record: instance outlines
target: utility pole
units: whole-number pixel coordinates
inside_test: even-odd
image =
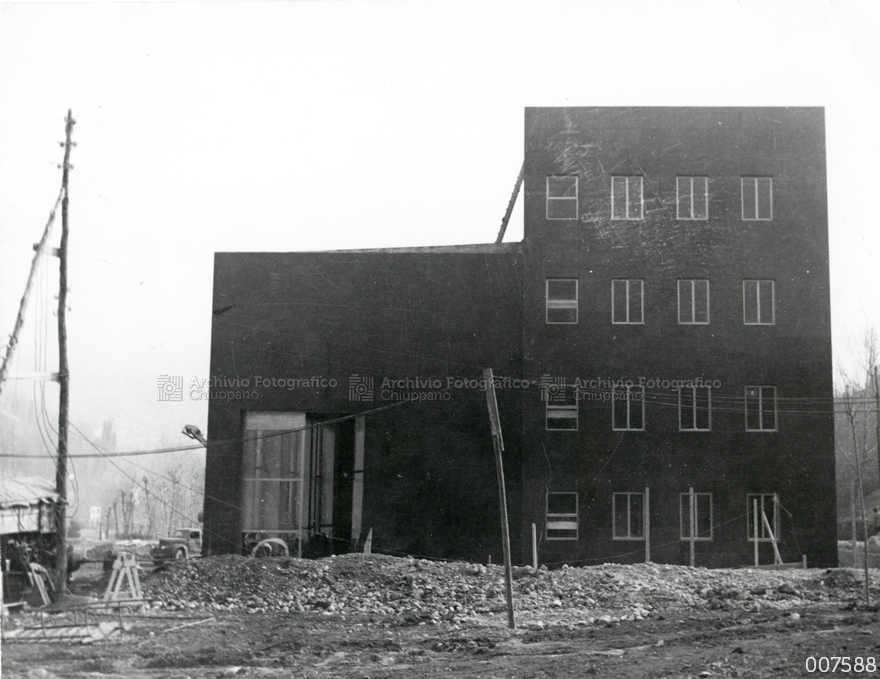
[[[70,166],[69,159],[72,145],[71,137],[75,122],[70,109],[66,118],[62,183],[62,231],[59,251],[60,265],[58,308],[59,372],[60,399],[59,408],[58,447],[56,474],[56,493],[60,496],[56,508],[57,526],[56,578],[55,587],[59,597],[66,591],[67,571],[67,475],[68,439],[69,373],[67,354],[67,343],[66,320],[68,280],[67,282],[68,228],[68,207],[69,203],[68,184]]]
[[[500,499],[500,508],[505,576],[505,585],[508,614],[508,625],[510,629],[516,629],[513,599],[512,580],[512,571],[506,493],[502,461],[503,443],[499,414],[495,390],[493,373],[491,368],[485,368],[483,373],[495,456],[497,476]]]
[[[0,367],[0,393],[6,378],[13,354],[17,345],[19,333],[24,323],[25,314],[33,282],[53,226],[56,212],[64,196],[64,189],[62,188],[51,212],[40,241],[35,247],[36,252],[32,261],[31,267],[20,305],[14,328],[9,340],[3,363]]]

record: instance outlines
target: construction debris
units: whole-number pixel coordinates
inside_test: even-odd
[[[121,625],[116,622],[101,622],[95,625],[45,625],[24,627],[4,632],[4,641],[31,643],[58,642],[69,642],[91,643],[104,640],[111,637],[121,629]]]
[[[177,563],[143,581],[145,596],[158,602],[153,606],[167,610],[244,611],[249,613],[278,612],[286,613],[317,612],[326,615],[366,614],[391,618],[400,624],[436,624],[442,621],[465,625],[500,624],[505,614],[503,570],[502,566],[439,562],[377,555],[352,554],[316,560],[288,558],[252,559],[231,555]],[[515,607],[534,625],[609,624],[662,616],[665,611],[688,609],[715,609],[738,610],[787,609],[808,603],[855,598],[856,583],[831,571],[811,570],[765,571],[746,569],[708,569],[647,563],[629,565],[609,564],[598,566],[552,570],[523,567],[514,568]],[[829,589],[827,582],[846,584],[842,589]]]

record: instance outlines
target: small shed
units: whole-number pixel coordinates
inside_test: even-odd
[[[55,507],[60,499],[51,482],[41,477],[5,477],[0,477],[0,535],[47,533],[55,533]]]

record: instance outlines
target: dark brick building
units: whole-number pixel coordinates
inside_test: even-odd
[[[253,538],[279,536],[304,555],[347,549],[361,542],[370,528],[377,549],[432,556],[501,559],[498,502],[485,397],[478,382],[485,366],[494,369],[502,421],[514,553],[527,562],[535,523],[542,563],[652,560],[713,566],[749,564],[758,550],[762,564],[774,561],[772,535],[783,560],[836,565],[832,388],[824,121],[822,108],[538,108],[525,111],[524,241],[514,244],[304,253],[216,254],[205,522],[206,553],[238,551]]]

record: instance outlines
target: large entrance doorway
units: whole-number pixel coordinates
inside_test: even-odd
[[[245,416],[245,439],[243,445],[243,471],[242,548],[247,553],[262,540],[273,538],[283,540],[292,556],[320,556],[351,551],[359,540],[363,490],[363,418],[344,419],[339,414],[309,414],[302,412],[247,412]]]

